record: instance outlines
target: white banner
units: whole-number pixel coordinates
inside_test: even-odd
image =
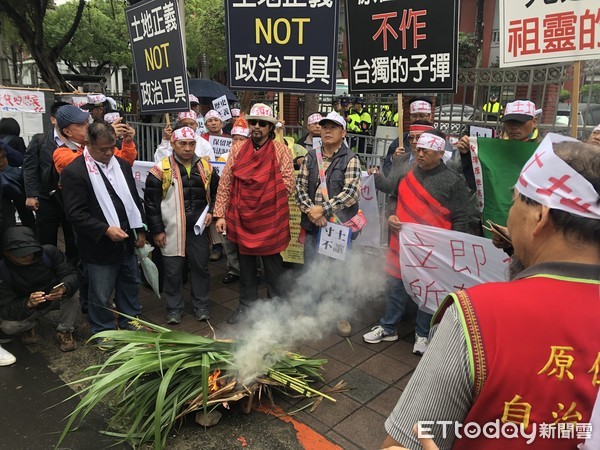
[[[501,0],[499,4],[500,32],[500,67],[521,67],[527,65],[559,63],[600,58],[600,47],[598,39],[598,18],[600,14],[600,0],[570,1],[544,0]]]
[[[361,179],[361,193],[359,203],[359,208],[367,219],[367,223],[358,236],[353,242],[353,245],[357,245],[380,248],[380,240],[380,219],[379,208],[377,198],[377,193],[374,181],[374,176],[363,172]]]
[[[135,160],[133,164],[132,171],[136,184],[137,191],[139,196],[143,199],[144,195],[143,191],[145,188],[145,184],[148,173],[155,164],[154,162],[140,161]]]
[[[44,92],[28,90],[0,89],[0,111],[14,111],[30,113],[42,113],[46,112]]]
[[[449,293],[483,283],[495,281],[505,281],[509,259],[505,252],[493,246],[491,240],[484,238],[454,231],[416,224],[403,223],[400,235],[400,262],[403,281],[407,291],[422,310],[432,313],[436,311],[440,303]]]

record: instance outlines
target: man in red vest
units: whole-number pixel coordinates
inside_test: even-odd
[[[600,313],[600,159],[600,147],[549,134],[524,167],[515,187],[514,202],[507,219],[514,250],[510,272],[512,281],[483,284],[449,295],[434,318],[437,329],[426,356],[421,361],[386,424],[388,435],[383,447],[398,445],[412,449],[420,448],[412,430],[415,423],[418,435],[432,437],[441,449],[572,449],[579,448],[588,450],[600,448],[600,403],[600,335],[597,330]]]
[[[373,345],[382,341],[396,341],[398,337],[396,326],[402,317],[410,298],[404,286],[400,270],[398,233],[402,222],[416,223],[468,233],[470,229],[469,223],[474,206],[464,179],[445,165],[443,160],[445,145],[445,136],[440,132],[432,129],[421,133],[413,153],[416,161],[415,166],[399,178],[396,212],[387,218],[390,229],[390,243],[387,255],[387,265],[386,270],[389,276],[386,288],[388,295],[388,302],[384,316],[370,332],[363,335],[364,341]],[[414,353],[422,355],[427,348],[430,325],[432,315],[420,309],[417,314]]]

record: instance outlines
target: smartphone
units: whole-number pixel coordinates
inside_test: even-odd
[[[61,282],[61,283],[53,287],[47,295],[51,295],[59,292],[62,287],[64,286],[64,282]]]
[[[488,219],[486,222],[488,223],[488,226],[484,225],[483,226],[485,229],[498,236],[510,244],[512,244],[511,238],[501,229],[499,225],[493,222]]]

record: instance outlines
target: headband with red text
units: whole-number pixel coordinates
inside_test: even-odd
[[[192,140],[196,141],[197,139],[196,135],[193,129],[189,127],[183,127],[178,129],[177,129],[172,133],[171,137],[171,141],[174,142],[180,140]]]
[[[445,148],[445,140],[438,136],[430,133],[424,132],[419,138],[415,148],[420,148],[427,149],[439,152],[443,152]]]

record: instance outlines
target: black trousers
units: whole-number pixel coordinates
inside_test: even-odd
[[[240,304],[246,307],[251,306],[258,298],[257,259],[256,255],[246,255],[240,254],[238,249],[238,256],[240,268]],[[284,297],[285,293],[283,289],[283,277],[286,270],[283,265],[283,260],[280,254],[262,255],[261,258],[263,263],[266,283],[269,297]]]
[[[69,261],[74,261],[78,259],[78,250],[75,243],[75,239],[71,225],[67,220],[61,207],[55,199],[51,198],[47,198],[39,197],[39,207],[36,213],[36,224],[38,239],[41,244],[57,245],[57,239],[58,229],[62,226],[65,242],[65,253]]]

